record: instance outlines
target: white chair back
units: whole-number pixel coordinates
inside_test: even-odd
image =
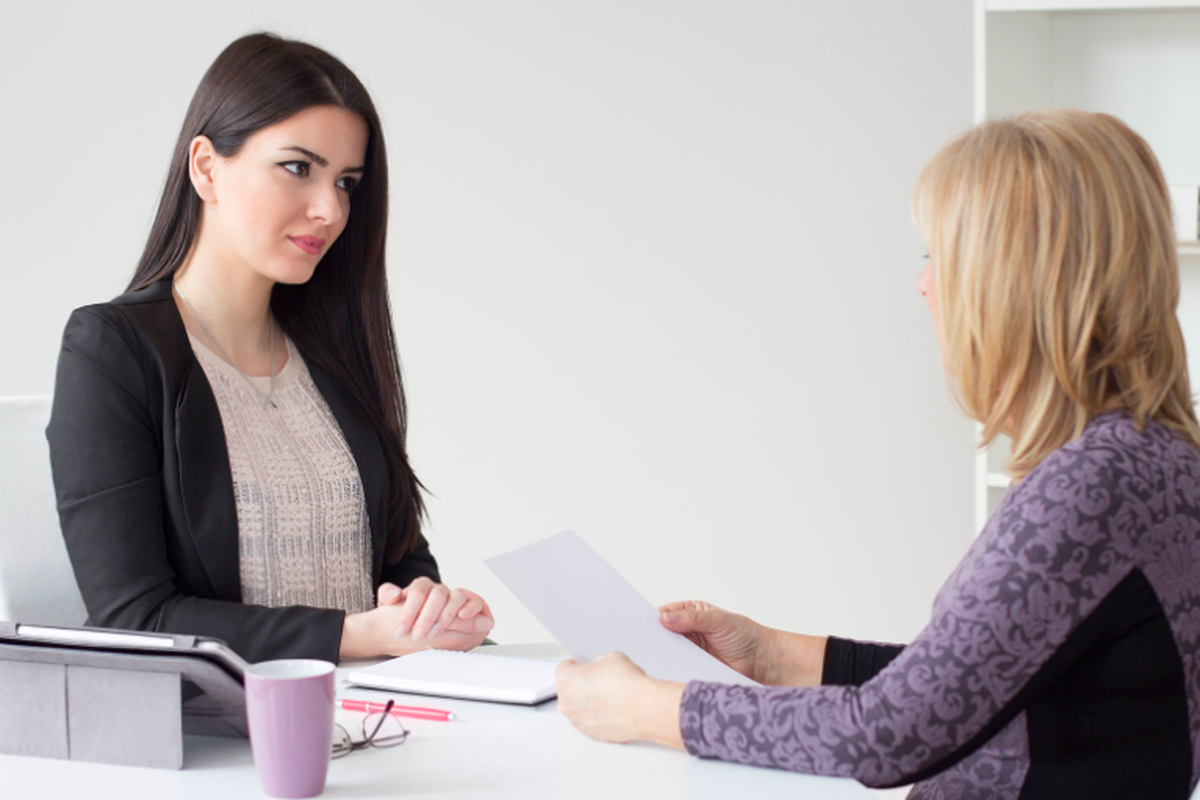
[[[49,418],[51,397],[46,396],[0,398],[0,620],[51,625],[81,626],[87,616],[67,554],[59,523],[45,431]]]

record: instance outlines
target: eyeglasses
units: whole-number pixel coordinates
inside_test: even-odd
[[[369,747],[384,748],[397,746],[405,742],[409,733],[408,729],[390,713],[395,703],[394,699],[389,699],[383,710],[371,713],[364,717],[362,725],[362,739],[356,742],[342,724],[335,723],[331,759],[341,758],[353,751]]]

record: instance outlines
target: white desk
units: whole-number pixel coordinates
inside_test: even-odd
[[[329,798],[539,798],[689,798],[792,797],[810,800],[862,800],[874,797],[871,791],[852,781],[807,776],[698,759],[682,752],[647,744],[615,745],[594,742],[573,729],[551,702],[535,709],[420,697],[410,704],[451,709],[459,718],[449,723],[404,719],[412,734],[404,745],[384,750],[357,751],[331,763],[324,797]],[[247,741],[209,737],[188,737],[185,743],[185,768],[177,771],[103,765],[0,755],[0,793],[3,797],[108,800],[195,798],[225,800],[263,797]],[[557,644],[488,648],[494,652],[558,657]],[[361,719],[360,715],[346,714],[343,723]],[[355,688],[353,697],[372,694]]]

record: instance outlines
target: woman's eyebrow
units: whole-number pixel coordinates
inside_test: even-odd
[[[328,166],[328,161],[321,156],[303,147],[293,145],[288,147],[281,148],[281,149],[295,151],[303,154],[322,167]],[[364,173],[364,167],[359,166],[357,167],[349,167],[342,170],[342,174],[349,173]]]

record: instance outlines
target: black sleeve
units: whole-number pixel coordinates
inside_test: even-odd
[[[176,535],[167,522],[162,434],[152,414],[148,376],[141,365],[143,354],[129,325],[119,314],[106,314],[94,307],[77,310],[67,324],[59,360],[51,418],[47,431],[60,520],[66,547],[92,625],[114,628],[205,635],[223,640],[250,662],[295,656],[338,661],[344,611],[304,607],[273,608],[186,595],[179,588],[168,555],[168,535]],[[192,546],[190,541],[176,544],[176,548]]]
[[[872,678],[903,651],[904,647],[899,645],[852,641],[831,636],[827,638],[823,666],[822,685],[839,685],[860,686]]]
[[[390,582],[401,588],[405,588],[415,579],[422,576],[428,577],[435,582],[441,582],[438,566],[427,541],[423,534],[418,534],[418,538],[413,547],[399,562],[384,565],[381,577],[381,582]]]

